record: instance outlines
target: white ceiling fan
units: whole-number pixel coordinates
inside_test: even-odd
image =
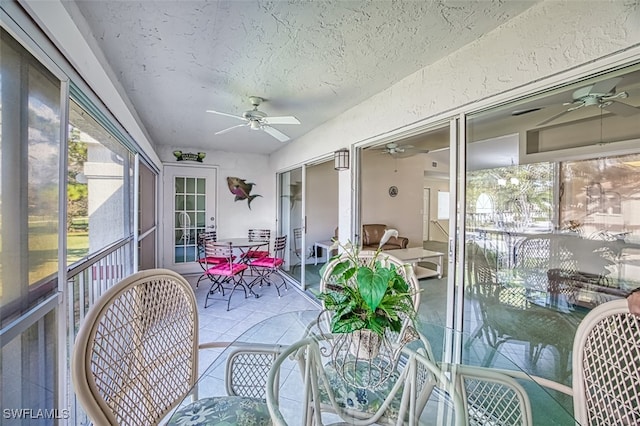
[[[616,92],[616,85],[622,80],[622,76],[601,81],[594,84],[577,89],[572,94],[572,102],[563,103],[564,106],[570,107],[554,115],[539,123],[539,126],[547,124],[573,111],[590,106],[596,106],[617,115],[628,116],[640,113],[640,109],[628,104],[618,101],[618,99],[624,99],[630,97],[626,91]],[[523,113],[531,112],[542,108],[535,108],[530,111],[526,110],[512,115],[519,115]]]
[[[286,142],[291,138],[271,126],[275,124],[300,124],[299,120],[292,116],[269,117],[267,114],[257,109],[264,100],[262,97],[252,96],[249,99],[254,108],[246,111],[240,116],[212,110],[207,110],[207,112],[243,120],[245,123],[233,126],[215,133],[217,135],[225,133],[240,127],[247,126],[254,130],[262,130],[282,142]]]
[[[411,145],[399,145],[396,143],[389,143],[379,150],[384,154],[388,154],[395,158],[404,158],[412,156],[417,154],[424,153],[428,153],[430,150],[419,149]]]

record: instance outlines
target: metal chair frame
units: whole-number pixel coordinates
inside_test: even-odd
[[[215,242],[217,241],[217,232],[214,230],[210,231],[200,232],[197,237],[198,262],[203,270],[203,272],[198,279],[196,283],[196,288],[198,288],[200,281],[208,277],[207,274],[207,269],[211,266],[219,264],[226,260],[222,258],[217,258],[211,257],[207,258],[205,252],[205,243],[207,240]]]
[[[230,308],[230,302],[235,290],[239,287],[243,289],[246,299],[250,293],[255,297],[259,297],[246,284],[243,277],[245,271],[249,266],[245,263],[238,263],[234,262],[233,248],[231,242],[218,242],[210,241],[205,241],[205,257],[206,273],[211,282],[211,286],[206,295],[204,308],[208,308],[210,299],[216,299],[213,295],[217,292],[221,293],[223,298],[225,293],[225,285],[231,285],[231,292],[227,300],[227,312]],[[226,259],[222,262],[214,265],[209,265],[206,260],[208,258],[221,258]]]
[[[281,297],[280,288],[284,286],[285,290],[288,290],[287,282],[279,273],[280,268],[284,263],[284,256],[286,248],[287,235],[275,237],[274,246],[274,252],[272,257],[265,257],[257,258],[249,264],[251,269],[258,276],[248,285],[251,289],[256,283],[261,287],[265,284],[271,287],[271,283],[275,287],[279,297]],[[277,274],[282,282],[277,284],[273,279]]]
[[[253,247],[245,253],[245,257],[252,259],[270,256],[269,246],[271,235],[271,231],[268,229],[249,229],[248,233],[248,237],[249,241],[254,242],[265,242],[265,246],[257,246]]]

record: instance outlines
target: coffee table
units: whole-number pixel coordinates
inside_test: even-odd
[[[413,266],[415,275],[419,279],[434,277],[442,278],[444,253],[424,249],[420,247],[415,247],[411,248],[387,250],[387,253]],[[437,269],[435,270],[419,266],[417,262],[429,262],[435,264]]]

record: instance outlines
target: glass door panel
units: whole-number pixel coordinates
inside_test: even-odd
[[[279,174],[278,180],[279,204],[278,208],[279,212],[279,227],[278,232],[282,235],[287,235],[288,249],[285,257],[286,262],[283,268],[284,273],[288,275],[295,281],[300,283],[301,288],[305,289],[305,266],[306,254],[304,249],[306,242],[304,220],[304,187],[303,178],[304,172],[303,168],[296,168],[296,169]]]
[[[588,311],[605,301],[624,297],[632,289],[640,286],[640,270],[637,266],[640,256],[638,210],[640,195],[636,185],[640,177],[637,116],[626,116],[592,105],[569,111],[565,104],[577,90],[597,84],[619,83],[617,90],[634,90],[628,84],[640,77],[637,67],[625,74],[620,71],[571,84],[551,92],[469,116],[466,125],[465,263],[464,330],[501,352],[505,352],[526,371],[571,386],[571,350],[577,326]],[[484,361],[490,364],[492,360],[489,353]]]

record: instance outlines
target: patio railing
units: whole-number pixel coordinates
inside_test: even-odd
[[[97,299],[108,289],[115,284],[133,273],[133,250],[135,249],[133,237],[129,237],[111,245],[103,250],[80,261],[72,266],[67,272],[67,325],[68,341],[66,366],[67,376],[67,393],[70,409],[70,415],[69,424],[83,425],[90,423],[81,407],[77,402],[72,389],[70,372],[71,356],[75,339],[81,323],[84,319],[87,312]]]

